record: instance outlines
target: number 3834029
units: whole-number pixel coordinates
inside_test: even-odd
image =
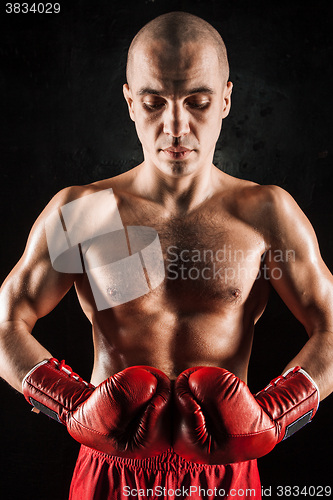
[[[332,491],[331,486],[277,486],[277,489],[276,493],[278,497],[284,497],[282,498],[291,497],[296,497],[305,498],[316,497],[314,498],[323,497],[331,497]]]
[[[14,2],[16,3],[6,3],[6,14],[25,14],[30,13],[49,14],[53,13],[58,14],[60,11],[60,3],[33,3],[31,4]]]

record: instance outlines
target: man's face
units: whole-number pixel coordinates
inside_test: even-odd
[[[136,49],[129,85],[124,85],[124,94],[128,104],[131,118],[135,123],[138,136],[142,144],[145,161],[152,164],[165,174],[175,177],[179,177],[193,173],[212,163],[216,143],[221,129],[222,119],[228,114],[230,107],[231,81],[226,86],[215,49],[210,44],[189,43],[175,52],[164,42],[157,41],[142,45]]]

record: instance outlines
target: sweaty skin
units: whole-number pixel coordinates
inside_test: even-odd
[[[56,195],[37,220],[32,230],[23,256],[4,283],[1,292],[0,375],[20,392],[23,377],[36,363],[52,355],[31,336],[35,321],[52,310],[71,287],[75,286],[82,308],[92,325],[95,357],[91,382],[96,385],[113,374],[131,365],[150,365],[162,370],[172,379],[188,367],[200,365],[224,367],[246,381],[255,324],[265,309],[271,284],[305,328],[310,338],[300,353],[289,363],[288,367],[299,364],[312,376],[319,386],[322,400],[333,390],[332,333],[333,279],[321,258],[315,234],[308,220],[291,197],[277,186],[264,186],[231,177],[214,166],[212,160],[222,121],[229,114],[232,84],[221,79],[216,51],[212,44],[188,42],[176,52],[169,49],[167,41],[137,44],[131,81],[124,85],[124,94],[144,152],[144,162],[125,174],[86,186],[67,188]],[[149,226],[157,229],[163,251],[166,274],[163,283],[149,293],[128,303],[101,311],[97,310],[86,274],[61,274],[52,268],[45,235],[45,221],[50,214],[70,201],[112,187],[124,226]],[[280,339],[272,339],[272,345]]]

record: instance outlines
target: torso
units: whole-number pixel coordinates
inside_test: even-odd
[[[246,382],[248,362],[251,350],[254,326],[266,306],[269,292],[269,283],[261,271],[262,257],[267,247],[259,222],[262,217],[258,203],[259,186],[224,175],[224,189],[217,187],[215,194],[185,216],[170,216],[154,203],[133,195],[126,186],[114,179],[95,184],[94,191],[112,187],[124,226],[148,226],[157,230],[163,253],[165,269],[165,277],[162,283],[147,294],[118,306],[98,311],[86,275],[77,276],[76,287],[83,310],[92,323],[95,349],[95,361],[91,383],[97,384],[109,376],[131,365],[149,365],[161,369],[173,380],[181,372],[190,366],[209,365],[227,368]]]

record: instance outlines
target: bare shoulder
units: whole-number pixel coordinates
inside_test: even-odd
[[[274,228],[278,231],[287,226],[290,227],[299,224],[309,223],[307,218],[293,197],[287,191],[280,187],[275,185],[257,185],[244,190],[242,198],[245,209],[248,203],[249,214],[251,214],[261,222],[261,226],[265,228],[269,227],[270,229]]]
[[[249,191],[248,195],[249,205],[248,217],[250,217],[250,221],[263,236],[265,240],[270,246],[275,247],[303,248],[303,253],[307,248],[309,252],[317,251],[317,241],[314,229],[305,214],[291,195],[287,191],[280,187],[275,185],[268,185],[264,186],[258,186]]]
[[[29,244],[35,243],[35,239],[40,239],[43,235],[45,231],[45,222],[50,215],[56,211],[57,211],[67,204],[87,194],[91,191],[88,186],[71,186],[63,189],[58,192],[54,195],[46,206],[40,214],[33,225],[29,236],[28,243]]]
[[[84,215],[91,219],[96,215],[96,224],[99,218],[97,212],[105,213],[104,207],[107,202],[109,212],[111,206],[116,212],[116,206],[119,202],[123,192],[130,185],[132,176],[131,172],[127,172],[117,176],[88,184],[84,185],[77,185],[66,187],[55,194],[36,220],[32,228],[28,241],[29,244],[33,244],[45,236],[45,224],[49,216],[61,210],[62,212],[67,204],[67,215],[70,211],[72,220],[76,217],[82,218]],[[97,195],[101,193],[100,195],[90,199],[88,195]],[[108,197],[112,196],[112,202],[110,205]],[[82,203],[72,203],[80,200]]]
[[[117,190],[118,186],[122,184],[119,179],[121,176],[116,177],[84,185],[76,185],[67,187],[61,190],[54,195],[37,220],[44,219],[52,212],[61,208],[70,203],[92,194],[96,194],[103,191],[110,190],[114,195]]]
[[[297,217],[304,215],[294,199],[287,191],[280,187],[275,185],[260,185],[256,183],[240,179],[235,179],[231,184],[230,194],[233,205],[239,216],[244,219],[261,225],[259,221],[274,222],[283,221],[286,216],[290,217],[291,213]]]
[[[238,179],[230,176],[225,176],[225,189],[221,191],[221,200],[228,205],[228,209],[231,214],[253,228],[262,235],[266,242],[271,243],[282,238],[296,236],[300,238],[301,232],[303,235],[307,234],[310,238],[314,238],[314,231],[308,219],[292,196],[287,191],[280,187],[275,185],[262,185],[242,179]]]
[[[262,185],[251,183],[252,185],[245,186],[242,194],[245,198],[244,199],[260,207],[265,211],[267,215],[271,214],[275,216],[279,214],[283,215],[284,212],[289,212],[289,210],[294,209],[298,206],[292,196],[284,189],[276,185]]]
[[[55,194],[37,218],[31,229],[24,254],[25,257],[29,256],[33,256],[36,251],[41,252],[46,255],[48,254],[45,232],[46,222],[51,215],[56,213],[66,205],[76,200],[92,193],[97,192],[93,185],[86,185],[84,186],[72,186],[64,188]]]
[[[88,195],[96,193],[99,191],[102,191],[111,187],[111,185],[107,186],[107,185],[100,182],[99,182],[89,184],[85,185],[76,185],[67,187],[63,189],[56,193],[50,201],[46,208],[47,212],[50,210],[58,209],[69,203]]]
[[[260,185],[260,184],[242,179],[231,177],[228,181],[227,188],[235,201],[235,202],[240,208],[244,207],[247,211],[250,208],[258,206],[265,210],[270,209],[274,210],[285,207],[287,205],[294,202],[294,201],[290,194],[279,186],[273,185]]]

